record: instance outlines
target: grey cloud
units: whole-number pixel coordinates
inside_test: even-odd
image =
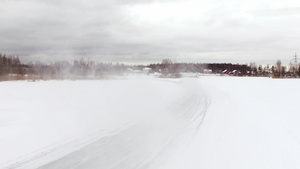
[[[286,20],[266,20],[254,14],[248,16],[240,15],[241,11],[227,5],[225,1],[213,6],[202,16],[192,21],[177,21],[167,20],[155,23],[143,22],[126,14],[123,7],[156,3],[170,3],[174,1],[140,0],[103,0],[99,1],[93,0],[82,1],[72,0],[61,1],[57,0],[33,0],[15,1],[1,0],[0,5],[0,52],[23,55],[23,60],[50,60],[73,59],[83,57],[93,58],[100,61],[132,62],[155,61],[168,57],[179,61],[183,60],[206,61],[219,59],[219,61],[226,60],[234,60],[243,56],[246,61],[251,54],[251,59],[259,59],[264,55],[264,59],[272,59],[274,53],[284,55],[289,49],[293,53],[297,47],[293,43],[298,42],[300,36],[297,32],[294,38],[290,37],[300,25],[296,25],[294,29],[284,34],[294,19]],[[273,13],[283,13],[287,10],[280,10]],[[234,4],[240,4],[237,0]],[[281,26],[284,22],[287,26]],[[279,26],[275,30],[274,26]]]
[[[290,8],[280,8],[274,9],[262,10],[258,10],[251,12],[255,15],[269,17],[287,16],[296,15],[300,15],[300,7],[294,7]]]
[[[43,51],[45,47],[39,47],[42,46],[49,46],[45,48],[58,48],[63,44],[71,46],[81,43],[85,45],[89,42],[95,42],[96,37],[99,37],[99,41],[103,40],[103,43],[107,42],[109,34],[109,27],[115,24],[114,21],[117,21],[119,17],[116,10],[108,10],[107,6],[103,6],[102,9],[84,11],[83,7],[73,3],[73,7],[60,8],[58,9],[46,6],[43,10],[37,10],[33,4],[32,10],[30,5],[22,12],[32,11],[36,11],[38,12],[27,13],[26,15],[11,13],[7,13],[9,19],[5,20],[7,18],[0,18],[5,22],[9,22],[9,24],[0,24],[0,36],[8,41],[2,41],[1,47],[5,44],[16,47],[16,52],[21,52],[24,45],[30,45],[35,46],[37,51],[39,50]],[[25,44],[21,46],[17,44]]]

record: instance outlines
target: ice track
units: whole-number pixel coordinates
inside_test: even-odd
[[[195,84],[189,83],[177,84],[184,88],[185,92],[183,96],[167,109],[163,110],[159,113],[153,113],[154,117],[149,116],[148,118],[141,121],[138,121],[130,126],[111,136],[101,138],[93,143],[56,161],[49,163],[39,168],[42,169],[56,169],[60,168],[85,169],[103,168],[112,169],[117,169],[121,168],[126,169],[136,169],[157,168],[161,163],[165,162],[172,151],[176,151],[176,147],[188,140],[196,133],[202,122],[205,116],[206,110],[209,102],[207,97],[201,93],[195,90]]]
[[[113,169],[138,169],[157,168],[167,162],[169,157],[174,153],[184,147],[193,137],[198,131],[205,117],[207,109],[210,103],[210,98],[200,86],[195,79],[165,80],[154,79],[148,80],[129,79],[129,80],[117,81],[113,85],[119,93],[104,101],[112,102],[109,110],[98,110],[112,112],[115,121],[111,128],[105,127],[93,127],[94,131],[80,137],[69,139],[63,142],[58,142],[43,149],[40,149],[6,166],[6,168],[16,168],[21,169],[28,168],[51,169],[94,169],[98,168]],[[109,119],[102,118],[97,122],[101,123]],[[109,97],[109,90],[106,96]],[[72,83],[67,84],[72,86]],[[108,83],[114,83],[113,81]]]

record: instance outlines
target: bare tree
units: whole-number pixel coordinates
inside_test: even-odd
[[[282,64],[281,60],[277,60],[276,63],[276,69],[280,76],[281,78],[281,64]]]
[[[170,59],[163,59],[162,62],[162,73],[166,75],[167,74],[169,74],[171,68],[172,60]]]

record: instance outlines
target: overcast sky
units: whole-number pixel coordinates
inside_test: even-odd
[[[267,64],[273,64],[280,58],[285,64],[290,62],[295,52],[300,52],[300,0],[213,0],[209,1],[201,0],[0,0],[0,53],[19,55],[23,61],[40,61],[71,60],[81,58],[87,58],[99,61],[108,62],[142,63],[159,62],[164,58],[168,58],[178,62],[221,62],[244,63],[253,62]]]

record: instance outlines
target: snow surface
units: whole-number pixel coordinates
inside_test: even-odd
[[[250,169],[299,168],[300,160],[296,157],[300,157],[300,129],[298,103],[300,81],[295,79],[248,78],[236,77],[202,76],[196,78],[162,79],[149,76],[141,76],[110,80],[101,80],[17,82],[0,82],[0,168],[7,168],[27,169],[31,168],[50,169],[96,169],[100,168],[111,169],[153,168],[170,169],[184,168],[227,169]]]

